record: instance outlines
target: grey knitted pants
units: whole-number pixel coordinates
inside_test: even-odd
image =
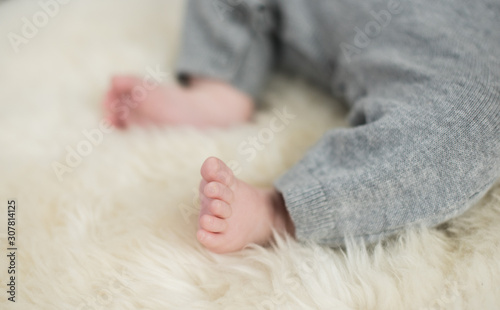
[[[434,226],[462,213],[483,195],[500,176],[500,2],[496,0],[258,0],[192,0],[188,2],[184,36],[177,69],[180,74],[210,77],[224,80],[253,96],[258,96],[264,86],[271,70],[277,66],[302,74],[349,104],[351,128],[331,130],[289,171],[274,184],[282,194],[295,226],[297,238],[334,246],[343,244],[347,236],[373,242],[412,225]]]

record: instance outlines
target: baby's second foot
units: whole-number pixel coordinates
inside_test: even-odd
[[[269,242],[272,237],[272,228],[283,233],[287,231],[293,234],[293,225],[286,210],[280,194],[274,190],[268,190],[258,189],[236,178],[230,168],[217,158],[211,157],[205,161],[201,169],[202,179],[200,186],[201,212],[199,218],[199,229],[197,233],[197,237],[200,243],[210,250],[217,253],[226,253],[240,250],[248,244],[255,243],[263,245]]]
[[[103,103],[105,111],[110,122],[116,127],[123,128],[133,124],[143,126],[152,125],[175,124],[181,121],[184,117],[180,108],[176,106],[181,104],[185,95],[185,90],[178,86],[174,85],[170,86],[158,85],[154,88],[146,89],[142,80],[137,77],[131,76],[117,76],[112,79],[110,88]]]
[[[103,103],[105,111],[110,122],[117,127],[124,128],[133,125],[147,126],[152,125],[160,126],[169,125],[188,125],[199,127],[228,126],[244,122],[249,120],[253,111],[253,102],[251,98],[225,82],[205,79],[193,79],[189,87],[183,87],[175,84],[169,85],[152,85],[145,87],[144,81],[136,77],[130,76],[117,76],[112,79],[110,88]]]

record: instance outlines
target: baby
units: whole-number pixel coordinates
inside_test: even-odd
[[[469,1],[465,0],[207,0],[192,0],[187,3],[183,43],[176,68],[182,85],[159,87],[124,118],[116,111],[129,100],[133,100],[132,89],[143,82],[138,77],[114,76],[105,104],[109,118],[115,126],[122,128],[132,125],[190,125],[202,128],[217,126],[228,127],[249,121],[271,71],[276,68],[300,74],[344,101],[350,110],[349,118],[352,128],[331,130],[290,170],[275,182],[275,187],[267,189],[256,188],[236,178],[226,164],[217,158],[208,158],[201,168],[202,180],[200,186],[201,208],[197,238],[209,250],[219,253],[237,251],[251,243],[265,244],[272,238],[272,230],[293,235],[299,240],[308,240],[332,246],[342,246],[348,236],[370,243],[414,225],[435,226],[464,212],[485,193],[500,176],[500,6],[496,0]]]

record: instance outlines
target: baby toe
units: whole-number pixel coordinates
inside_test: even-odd
[[[225,219],[230,217],[232,213],[232,209],[230,205],[225,202],[221,200],[216,199],[212,199],[209,203],[209,207],[208,208],[209,212],[216,216],[220,218]]]
[[[209,182],[214,181],[219,182],[229,187],[231,187],[235,184],[235,180],[234,175],[231,169],[221,160],[214,157],[211,157],[206,160],[202,166],[201,171],[202,176],[205,180]]]
[[[215,181],[216,178],[219,171],[220,164],[220,160],[214,157],[208,157],[210,158],[206,159],[201,168],[201,174],[203,178],[204,179],[209,182],[211,181]]]
[[[221,253],[225,252],[222,249],[224,240],[222,235],[220,234],[210,232],[203,229],[199,229],[197,233],[197,238],[200,243],[209,250],[216,253]]]
[[[203,192],[205,196],[209,198],[222,200],[227,203],[231,203],[233,200],[233,192],[230,188],[225,185],[218,182],[209,182],[205,187]]]
[[[224,231],[227,227],[227,222],[224,220],[217,217],[210,215],[206,214],[202,216],[201,216],[199,220],[199,223],[200,227],[207,231],[215,233],[219,233]]]

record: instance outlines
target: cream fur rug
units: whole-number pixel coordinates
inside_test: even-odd
[[[500,309],[500,187],[496,186],[479,204],[464,215],[439,229],[408,232],[384,244],[368,249],[350,244],[345,251],[282,240],[274,249],[254,247],[232,255],[213,255],[196,243],[196,189],[199,179],[199,167],[205,158],[212,155],[231,161],[239,168],[239,177],[255,185],[268,185],[297,160],[330,126],[344,126],[343,113],[328,97],[299,81],[276,77],[266,97],[270,108],[259,114],[255,123],[232,130],[201,132],[186,128],[146,130],[108,131],[98,126],[102,116],[100,102],[112,73],[128,73],[146,76],[157,69],[169,73],[176,51],[182,6],[181,0],[86,0],[42,0],[41,3],[57,3],[46,12],[37,1],[9,0],[0,3],[0,237],[0,309],[376,309]],[[16,198],[17,205],[16,238],[17,251],[16,303],[8,302],[7,202]],[[296,116],[281,132],[270,132],[270,122],[283,107]],[[255,136],[265,142],[253,160],[238,151],[238,145]],[[73,151],[85,155],[79,161]],[[26,23],[33,23],[37,34]]]

